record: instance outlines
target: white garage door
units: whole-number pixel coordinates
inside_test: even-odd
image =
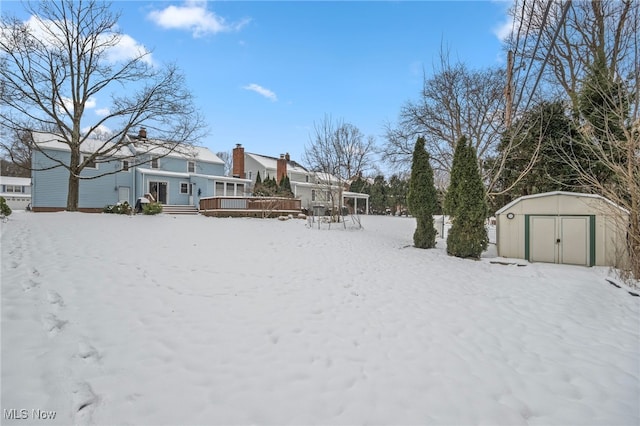
[[[590,262],[589,255],[590,250],[589,227],[589,216],[529,216],[529,260],[533,262],[561,263],[588,266]]]

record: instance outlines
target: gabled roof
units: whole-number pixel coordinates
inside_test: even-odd
[[[565,191],[554,191],[550,192],[522,196],[512,201],[497,211],[496,212],[496,216],[502,213],[523,200],[562,195],[567,196],[579,197],[586,198],[596,199],[601,200],[627,213],[629,212],[625,209],[617,205],[610,200],[600,195],[594,194],[581,193],[577,193]]]
[[[224,164],[224,161],[222,160],[209,149],[207,147],[188,145],[177,145],[174,150],[170,151],[167,147],[149,144],[145,145],[145,142],[136,142],[133,146],[137,154],[146,154],[170,157],[171,158],[179,158],[189,160],[197,160],[210,163],[220,164]]]
[[[255,161],[262,165],[264,168],[269,169],[277,170],[277,164],[278,158],[274,157],[251,153],[245,152],[245,155],[251,158]],[[287,170],[292,172],[304,174],[309,174],[308,170],[298,163],[294,161],[289,160],[287,163]]]
[[[202,146],[184,145],[178,145],[174,150],[170,152],[169,148],[159,145],[155,145],[152,140],[147,142],[126,136],[128,142],[134,143],[117,147],[112,155],[115,157],[131,157],[136,155],[147,154],[177,158],[190,159],[195,159],[205,162],[219,164],[224,164],[224,162],[208,148]],[[65,151],[70,151],[69,145],[65,143],[60,136],[52,133],[40,132],[32,132],[34,142],[41,148]],[[96,139],[88,138],[82,143],[81,152],[90,154],[100,150],[108,149],[108,147],[115,147],[116,143],[103,141]]]
[[[60,136],[52,133],[42,132],[32,132],[33,142],[42,149],[49,149],[63,151],[70,151],[68,144],[66,144]],[[115,147],[116,144],[112,142],[107,142],[96,139],[87,139],[82,143],[81,152],[88,153],[90,154],[100,150],[108,149],[108,147]],[[128,146],[121,146],[116,148],[112,155],[116,157],[129,157],[134,155]]]

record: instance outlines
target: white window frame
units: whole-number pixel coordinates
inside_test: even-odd
[[[189,194],[189,189],[190,183],[188,182],[180,182],[180,194]],[[186,189],[186,191],[183,191],[183,186],[184,184],[184,189]]]
[[[129,160],[122,160],[121,163],[121,171],[124,172],[130,172],[131,169]]]
[[[196,162],[191,160],[190,159],[187,163],[187,172],[190,173],[195,173],[196,171]]]
[[[312,189],[311,194],[311,201],[316,201],[316,190],[314,189]]]
[[[84,168],[87,169],[98,170],[98,164],[96,160],[94,158],[93,162],[93,166],[91,166],[92,162],[88,163],[87,164]],[[86,159],[87,158],[91,156],[92,155],[82,154],[81,157],[81,163],[85,161]]]
[[[23,187],[19,185],[5,185],[5,192],[10,193],[24,193]]]

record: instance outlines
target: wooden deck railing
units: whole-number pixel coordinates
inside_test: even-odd
[[[208,197],[200,199],[200,210],[232,210],[236,211],[245,210],[272,211],[301,211],[301,199],[295,199],[276,197]]]

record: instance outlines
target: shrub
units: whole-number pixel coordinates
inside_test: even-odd
[[[158,214],[162,212],[162,204],[157,202],[150,202],[152,203],[147,203],[143,204],[143,214],[148,215],[154,215]]]
[[[10,215],[11,215],[12,211],[10,207],[6,204],[6,200],[4,197],[0,197],[0,216],[6,217]]]
[[[105,213],[118,214],[125,214],[129,215],[132,214],[132,208],[129,203],[125,201],[126,202],[120,203],[118,203],[114,205],[108,205],[103,208],[103,212]]]

